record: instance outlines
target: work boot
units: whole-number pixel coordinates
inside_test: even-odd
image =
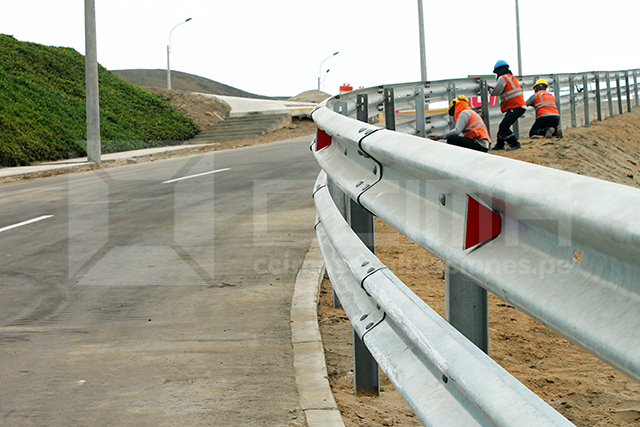
[[[561,128],[557,128],[556,134],[555,136],[560,139],[564,138],[563,137],[563,132]]]
[[[500,141],[502,142],[495,143],[497,144],[495,146],[491,148],[491,151],[505,150],[505,146],[504,142]]]
[[[505,150],[507,151],[511,151],[516,150],[521,148],[521,145],[518,141],[518,143],[511,145]]]
[[[547,139],[548,139],[552,138],[555,133],[556,133],[556,129],[552,127],[546,129],[544,137]]]

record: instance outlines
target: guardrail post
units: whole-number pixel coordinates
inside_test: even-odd
[[[423,84],[416,86],[415,100],[416,118],[416,123],[417,135],[421,137],[426,137],[426,128],[425,105],[425,89]]]
[[[553,77],[553,89],[556,102],[556,107],[558,111],[560,118],[559,122],[560,124],[560,128],[562,128],[562,118],[561,97],[561,90],[559,78],[556,74]]]
[[[620,83],[620,77],[619,73],[616,73],[616,89],[618,102],[618,106],[619,114],[623,114],[624,112],[623,108],[622,95]]]
[[[609,117],[614,117],[613,97],[612,95],[610,74],[608,72],[606,73],[607,91],[609,110]]]
[[[588,78],[587,74],[583,74],[583,96],[584,108],[585,122],[585,126],[588,126],[590,123],[590,116],[589,101]]]
[[[600,77],[599,73],[596,73],[595,76],[596,105],[597,113],[597,118],[598,122],[603,120],[602,115],[602,105],[600,81]]]
[[[384,100],[385,122],[385,128],[391,130],[395,131],[396,127],[395,112],[395,107],[394,88],[384,88]]]
[[[635,104],[636,106],[640,106],[640,100],[638,96],[638,86],[637,71],[635,70],[633,71],[634,81],[634,88],[635,100]]]
[[[630,84],[629,72],[625,71],[626,94],[627,100],[627,105],[628,113],[632,111],[631,101]]]
[[[489,354],[488,302],[488,293],[485,289],[453,267],[447,264],[445,268],[445,288],[446,320],[485,353]]]
[[[368,94],[357,94],[357,100],[356,105],[357,111],[356,116],[357,120],[368,123]]]
[[[576,107],[575,84],[575,80],[574,75],[570,76],[570,103],[571,119],[572,127],[577,127]]]
[[[481,99],[481,115],[484,122],[488,130],[490,130],[490,124],[489,101],[489,97],[487,80],[483,77],[480,81]]]
[[[451,84],[448,84],[448,91],[447,89],[448,97],[448,103],[447,107],[448,109],[451,102],[451,101],[457,97],[456,90],[455,82]],[[455,121],[453,117],[449,116],[447,116],[449,121],[449,126],[452,130],[455,126]]]

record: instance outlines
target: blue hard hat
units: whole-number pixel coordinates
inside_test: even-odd
[[[494,73],[499,67],[504,66],[509,66],[507,62],[503,60],[498,60],[495,65],[494,68]]]

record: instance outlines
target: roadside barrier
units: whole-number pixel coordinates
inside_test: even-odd
[[[453,96],[442,88],[456,88],[457,93],[487,99],[486,80],[465,79],[358,90],[331,98],[311,113],[320,130],[311,148],[323,170],[313,192],[319,219],[316,229],[325,264],[336,293],[354,327],[356,389],[376,387],[377,376],[368,358],[375,359],[426,426],[478,425],[491,426],[572,425],[488,358],[487,291],[490,291],[634,379],[640,381],[640,309],[640,224],[636,220],[640,197],[638,189],[444,144],[419,137],[423,119],[426,132],[439,132],[450,125],[437,115],[420,117],[425,104]],[[447,322],[437,315],[394,276],[374,255],[373,214],[446,262]],[[614,90],[598,86],[601,73],[581,74],[585,90],[571,94],[577,77],[550,76],[549,81],[570,83],[568,105],[576,105],[576,93],[583,94],[584,123],[591,121],[591,111],[602,114],[602,93]],[[632,99],[638,104],[636,73],[633,69],[608,99],[631,110]],[[396,110],[408,109],[409,102],[415,104],[416,119],[397,124],[406,134],[370,125],[382,112],[386,126],[395,125]],[[491,107],[485,102],[480,110],[490,118]],[[415,87],[430,88],[430,99]],[[565,100],[562,95],[556,98],[561,106]],[[522,78],[533,81],[540,76]]]

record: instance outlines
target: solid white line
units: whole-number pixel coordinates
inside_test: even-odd
[[[189,176],[187,176],[163,182],[163,184],[166,184],[175,182],[179,181],[198,177],[216,173],[230,170],[230,168],[226,168],[224,169],[223,169],[207,172],[202,173]]]
[[[53,217],[53,215],[45,215],[40,217],[29,220],[19,223],[1,228],[0,229],[0,233],[6,231],[37,222]]]

